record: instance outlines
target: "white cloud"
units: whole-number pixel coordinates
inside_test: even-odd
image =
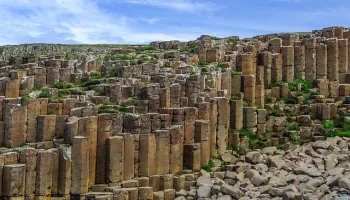
[[[196,38],[189,35],[178,35],[175,33],[168,34],[160,32],[147,33],[141,30],[134,24],[135,20],[115,13],[111,14],[102,9],[97,5],[95,0],[35,0],[35,2],[30,0],[0,0],[0,25],[1,29],[0,34],[0,45],[25,43],[32,42],[69,43],[84,43],[88,44],[99,43],[144,43],[156,40],[163,40],[176,39],[177,37],[188,40]],[[140,20],[150,24],[157,22],[158,18],[144,18]]]
[[[154,24],[154,23],[159,21],[159,19],[154,17],[152,18],[141,18],[141,21],[145,22],[149,24]]]
[[[213,3],[201,0],[202,1],[182,0],[126,0],[123,2],[131,4],[136,4],[150,6],[160,7],[178,10],[178,11],[193,12],[207,11],[210,12],[215,11],[220,9],[221,7]]]

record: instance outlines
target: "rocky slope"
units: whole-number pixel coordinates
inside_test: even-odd
[[[193,187],[188,193],[184,190],[178,191],[176,200],[194,199],[205,200],[225,200],[238,199],[242,200],[257,199],[267,200],[271,199],[296,200],[300,199],[311,200],[332,200],[330,199],[344,200],[350,198],[350,163],[349,138],[344,138],[336,137],[334,138],[328,138],[327,141],[318,141],[306,144],[287,151],[281,150],[274,147],[267,147],[261,150],[255,150],[240,156],[234,152],[229,151],[222,156],[221,160],[227,163],[227,171],[220,171],[220,163],[217,158],[212,160],[213,167],[211,169],[215,172],[208,172],[201,170],[196,181],[196,187]],[[191,174],[185,176],[186,181],[193,178]]]

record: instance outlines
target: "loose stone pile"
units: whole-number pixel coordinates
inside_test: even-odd
[[[320,141],[309,143],[297,148],[285,151],[277,149],[276,147],[267,147],[260,150],[252,151],[242,156],[229,152],[225,153],[221,158],[227,162],[227,171],[221,171],[209,173],[203,170],[199,173],[196,173],[194,179],[193,174],[184,174],[185,180],[196,180],[197,189],[193,188],[189,191],[182,190],[176,193],[177,200],[186,199],[215,199],[224,200],[239,199],[243,200],[256,199],[312,199],[316,200],[337,199],[348,199],[350,192],[350,182],[349,139],[344,139],[337,137],[324,141]],[[220,165],[213,165],[213,171],[219,169]],[[218,163],[214,159],[213,163]]]
[[[218,38],[204,35],[194,41],[184,42],[175,41],[153,42],[148,45],[96,45],[92,46],[56,45],[25,45],[0,47],[0,172],[0,196],[4,199],[101,199],[130,200],[217,199],[333,199],[349,192],[349,141],[345,138],[350,136],[350,94],[349,29],[341,27],[331,27],[309,33],[290,33],[267,35],[244,39],[238,37]]]

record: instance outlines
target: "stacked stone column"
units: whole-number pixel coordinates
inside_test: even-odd
[[[89,184],[89,139],[85,137],[81,136],[75,136],[73,140],[72,151],[72,167],[71,194],[76,195],[82,196],[86,194],[88,192]]]
[[[228,112],[227,112],[229,109],[228,99],[224,97],[217,97],[217,123],[216,142],[216,146],[218,155],[222,155],[226,151],[227,147],[228,137],[228,133],[229,125],[228,120],[229,120],[228,116]]]
[[[244,107],[243,114],[244,121],[243,119],[244,124],[244,128],[249,131],[253,133],[256,133],[257,131],[257,111],[256,107]]]
[[[282,80],[282,55],[278,53],[274,53],[276,54],[272,54],[272,58],[271,75],[271,82],[281,82]]]
[[[2,188],[2,196],[5,200],[6,198],[11,199],[24,199],[25,193],[25,184],[26,168],[25,164],[12,164],[10,165],[4,165],[3,170],[3,175],[2,179],[3,183],[5,183]]]
[[[323,44],[318,44],[316,48],[316,78],[319,79],[327,79],[327,45]]]
[[[272,56],[271,52],[265,51],[267,52],[262,52],[259,57],[259,61],[260,65],[263,65],[264,71],[263,75],[264,83],[263,85],[266,87],[268,87],[271,83],[271,78],[272,60]]]
[[[139,164],[139,168],[138,175],[141,176],[150,176],[154,175],[155,171],[156,148],[156,139],[155,134],[140,134],[139,139]]]
[[[189,107],[193,107],[197,102],[197,98],[200,91],[199,90],[199,76],[195,75],[196,76],[191,76],[186,79],[186,96],[188,99],[188,105]]]
[[[339,82],[341,83],[345,83],[346,77],[347,71],[348,73],[347,67],[348,69],[348,39],[338,39],[339,55],[338,53],[339,59]]]
[[[289,83],[293,81],[294,79],[294,47],[292,46],[282,46],[281,49],[283,63],[282,72],[282,80],[285,82]]]
[[[303,41],[303,43],[305,47],[305,80],[311,82],[315,79],[316,79],[316,40],[315,38],[311,38]]]
[[[330,39],[327,39],[325,42],[327,46],[327,79],[330,81],[338,81],[339,79],[339,61],[338,59],[339,55],[338,40],[334,38]]]
[[[155,130],[156,141],[156,145],[155,164],[155,174],[160,175],[164,175],[169,173],[169,165],[170,145],[170,134],[169,130],[157,130],[156,132]]]
[[[200,163],[201,161],[201,166],[203,166],[209,163],[210,155],[210,150],[209,131],[209,121],[205,120],[196,120],[195,125],[195,143],[200,143],[200,150],[201,156]]]
[[[243,87],[244,97],[247,102],[252,105],[256,104],[255,103],[255,97],[256,99],[255,90],[256,82],[255,75],[244,75],[243,78]]]
[[[297,79],[305,79],[305,46],[294,46],[294,78]]]
[[[106,169],[107,169],[106,163],[107,163],[108,156],[107,158],[107,152],[108,148],[107,143],[108,138],[112,136],[112,128],[113,118],[112,114],[101,114],[98,116],[98,120],[97,139],[97,148],[96,155],[98,155],[96,158],[96,174],[95,181],[97,184],[106,183],[107,173]]]
[[[18,104],[12,104],[8,103],[5,107],[5,113],[4,117],[5,125],[5,135],[4,139],[5,143],[5,146],[11,148],[18,147],[24,143],[25,143],[26,139],[26,134],[27,108]]]

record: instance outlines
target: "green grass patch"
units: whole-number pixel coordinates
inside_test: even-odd
[[[240,98],[238,96],[232,95],[229,100],[231,102],[236,100],[240,100]]]
[[[202,67],[201,70],[202,73],[206,73],[210,71],[209,70],[208,67]]]
[[[287,104],[297,104],[297,100],[295,98],[291,97],[287,97],[283,98],[284,103]]]
[[[143,51],[150,51],[155,49],[153,47],[149,45],[144,45],[146,46],[142,46],[140,50]]]
[[[251,132],[247,130],[241,130],[239,133],[240,136],[244,136],[248,138],[249,146],[250,149],[254,149],[255,147],[255,135]]]
[[[59,81],[61,82],[58,82],[54,83],[53,87],[55,88],[62,89],[66,89],[74,87],[75,86],[71,83],[67,82],[62,81],[64,82]]]
[[[293,144],[298,145],[300,144],[300,138],[301,140],[300,136],[297,131],[290,131],[289,133],[288,131],[288,136]]]
[[[212,160],[209,160],[208,164],[202,167],[202,169],[208,172],[212,172],[212,170],[211,170],[214,166],[214,162],[213,164]]]
[[[312,83],[302,79],[294,79],[296,80],[292,80],[294,81],[288,84],[288,89],[291,91],[297,91],[298,86],[300,83],[301,87],[301,91],[305,92],[309,92],[309,91],[312,87]]]
[[[45,91],[43,91],[36,97],[39,98],[51,98],[52,96],[49,92]]]
[[[22,100],[29,100],[30,99],[30,95],[28,94],[26,94],[22,96],[21,99]]]
[[[298,130],[299,126],[300,125],[296,122],[290,122],[292,123],[287,123],[286,128],[287,132],[288,131]]]
[[[198,51],[200,47],[198,44],[190,44],[186,47],[185,51],[186,51],[190,53],[194,53],[198,52]]]
[[[280,111],[278,110],[272,110],[271,115],[277,117],[281,116],[280,115]]]
[[[231,71],[231,75],[241,75],[241,72],[233,70]]]
[[[198,67],[207,67],[210,63],[211,62],[201,61],[199,62],[198,63]]]
[[[230,39],[226,42],[228,42],[228,44],[232,45],[232,47],[238,46],[237,45],[237,41],[233,40],[234,39]]]

